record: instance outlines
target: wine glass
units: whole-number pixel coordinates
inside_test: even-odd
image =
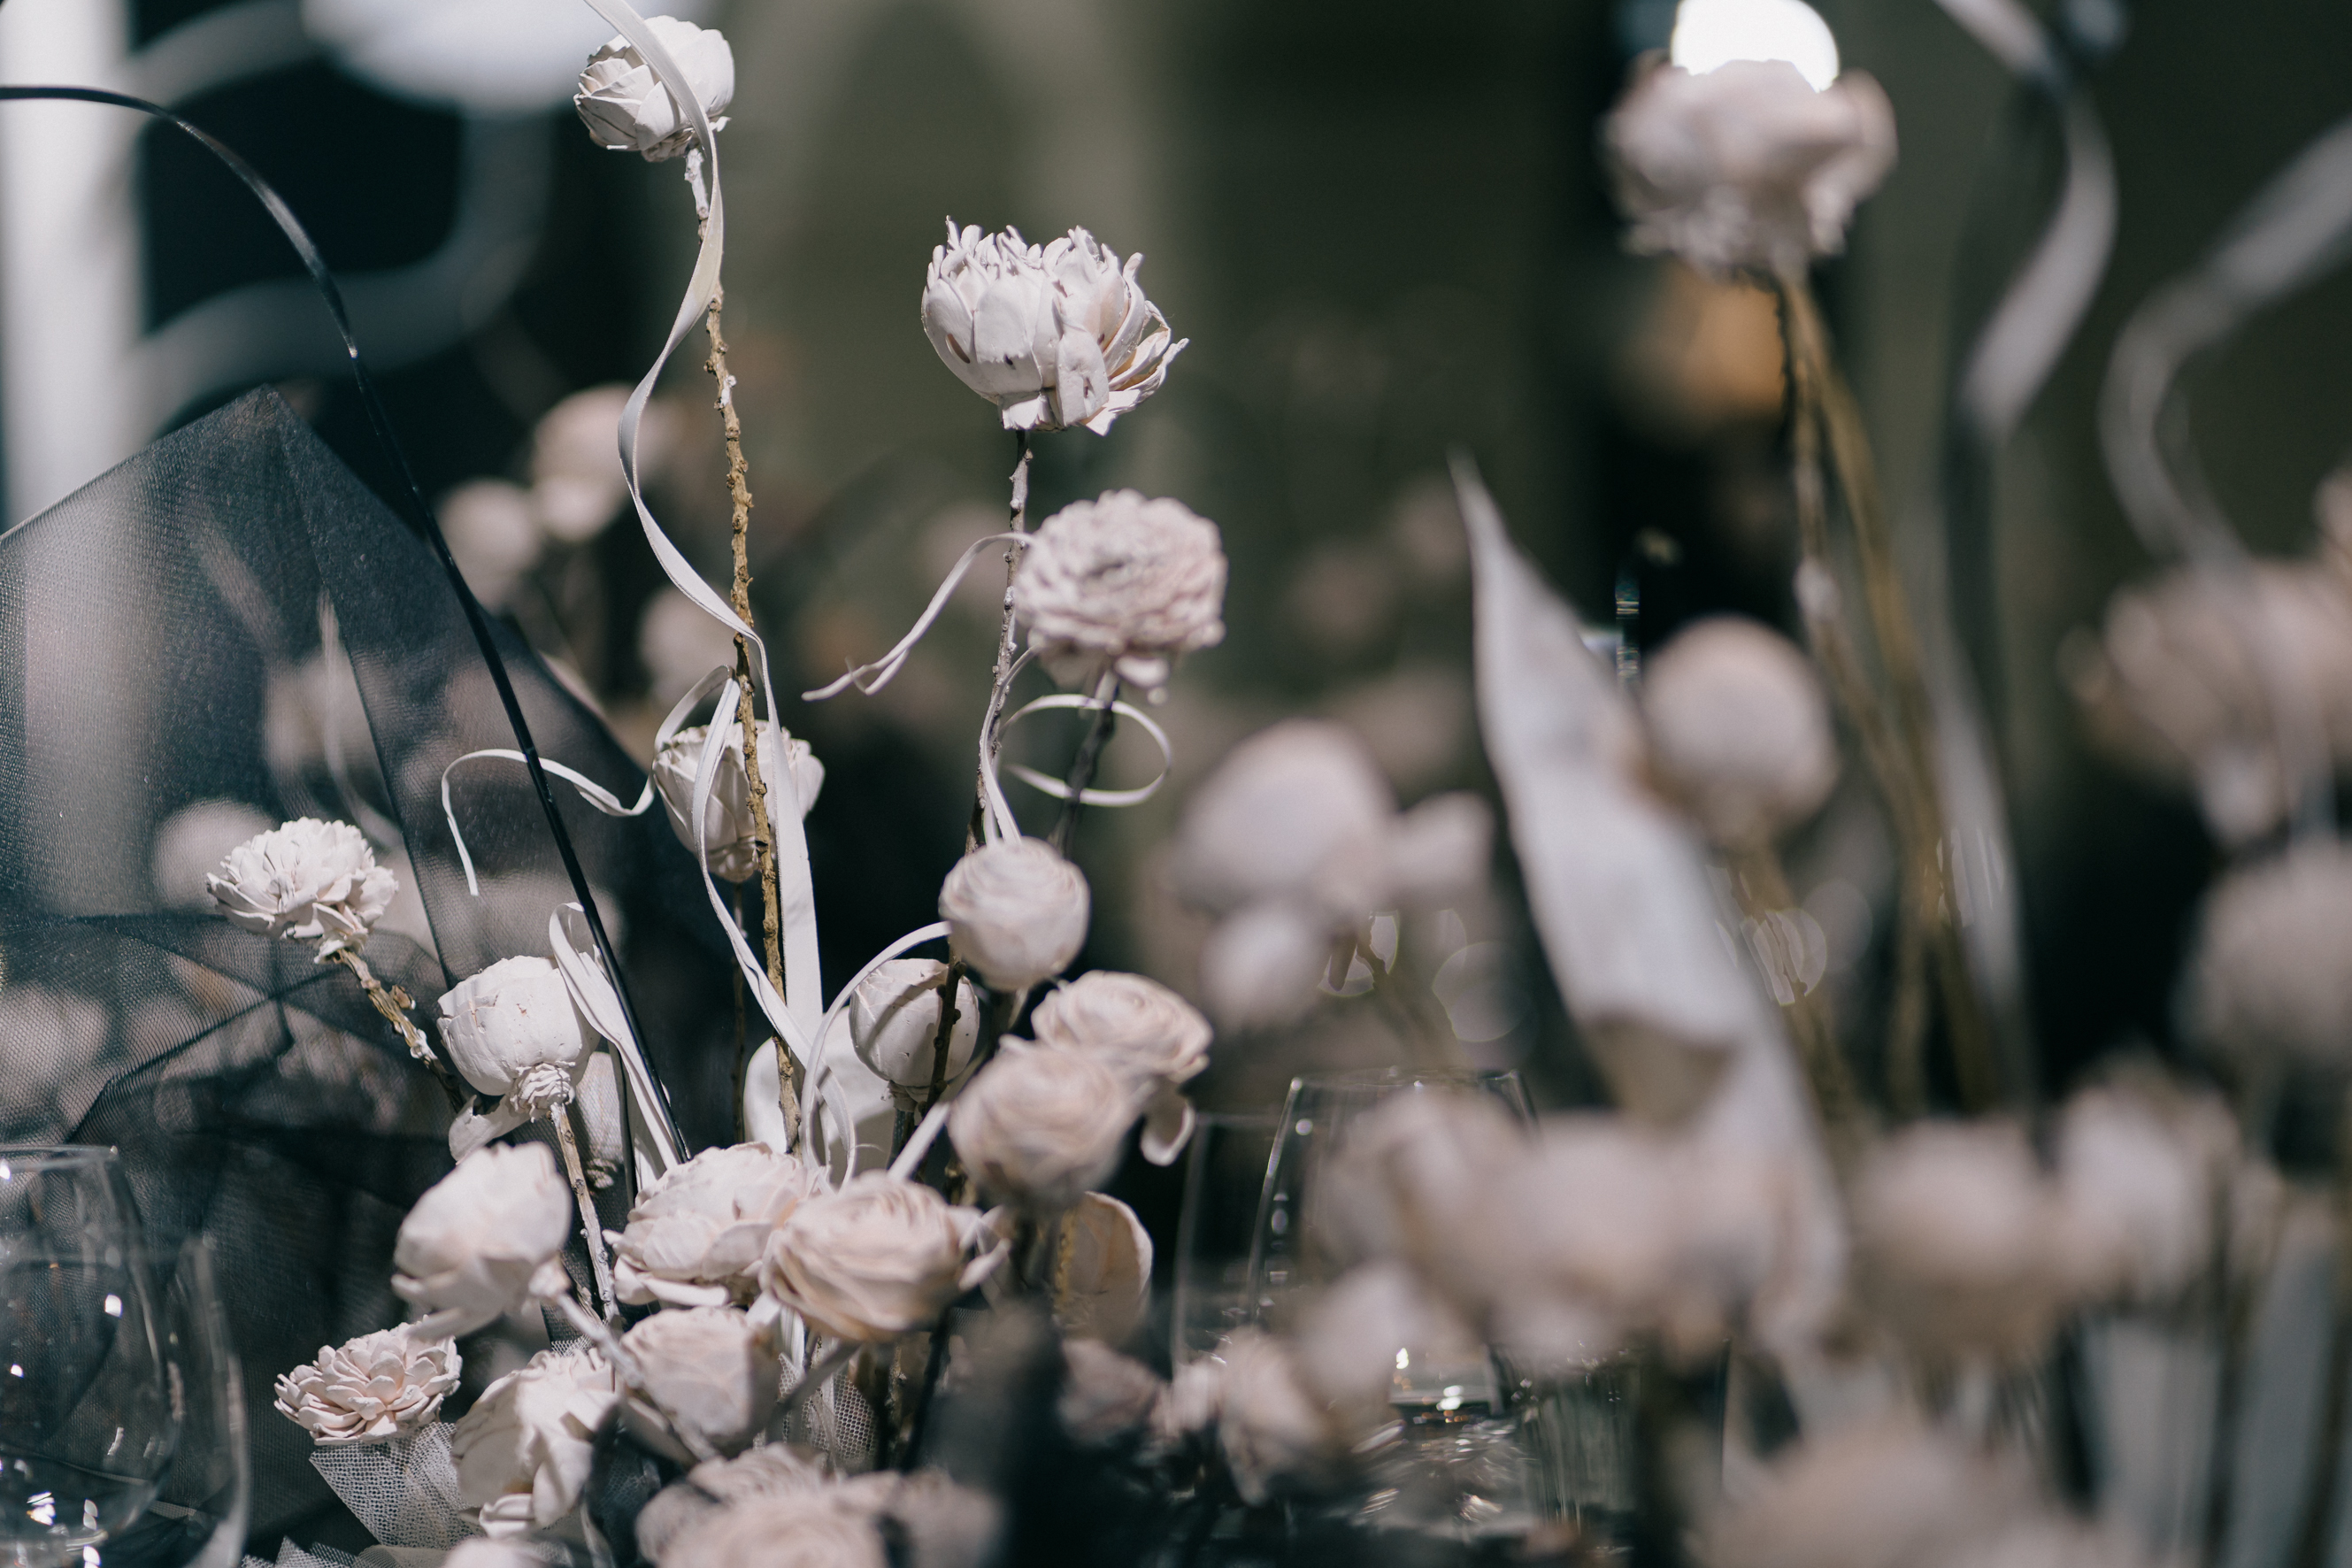
[[[1171,1364],[1177,1368],[1214,1351],[1225,1338],[1252,1320],[1250,1273],[1253,1233],[1278,1122],[1276,1111],[1244,1114],[1209,1113],[1200,1117],[1189,1149],[1178,1233],[1172,1321]]]
[[[161,1283],[159,1336],[168,1381],[175,1398],[181,1429],[171,1464],[143,1517],[101,1549],[104,1568],[239,1568],[249,1519],[251,1474],[241,1371],[226,1330],[210,1243],[200,1237],[180,1248],[173,1274]]]
[[[184,1402],[159,1328],[150,1269],[133,1203],[112,1149],[68,1146],[44,1148],[0,1147],[0,1550],[12,1568],[94,1563],[98,1547],[132,1525],[153,1501],[174,1455]]]

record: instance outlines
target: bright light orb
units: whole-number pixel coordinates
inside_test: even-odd
[[[1839,58],[1833,37],[1822,16],[1801,0],[1681,0],[1668,48],[1672,63],[1699,76],[1736,61],[1783,61],[1792,65],[1816,91],[1827,89],[1839,74]]]

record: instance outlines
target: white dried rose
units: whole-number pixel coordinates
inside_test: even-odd
[[[950,218],[947,244],[933,250],[920,309],[926,333],[943,363],[970,388],[999,405],[1004,429],[1045,432],[1080,425],[1105,435],[1115,419],[1157,391],[1183,342],[1173,342],[1165,320],[1135,281],[1140,253],[1125,262],[1080,227],[1042,247],[1026,243],[1015,229],[984,236],[976,226],[958,230]]]
[[[1717,1568],[1900,1568],[1951,1562],[1953,1553],[2037,1508],[2033,1484],[2021,1467],[2002,1464],[1959,1438],[1899,1417],[1859,1422],[1791,1446],[1775,1458],[1759,1481],[1706,1520],[1696,1556]]]
[[[1146,1429],[1167,1385],[1148,1366],[1092,1338],[1068,1338],[1062,1343],[1065,1374],[1055,1410],[1064,1427],[1081,1445],[1106,1446]]]
[[[1187,801],[1178,832],[1172,874],[1184,898],[1218,915],[1272,900],[1296,903],[1346,927],[1374,912],[1385,890],[1384,845],[1397,811],[1394,795],[1360,740],[1341,725],[1323,721],[1292,720],[1270,727],[1238,745]]]
[[[685,1479],[660,1490],[639,1512],[635,1528],[640,1554],[656,1564],[671,1555],[674,1543],[688,1531],[724,1505],[754,1497],[816,1491],[828,1488],[831,1479],[820,1461],[805,1450],[779,1443],[753,1448],[735,1458],[707,1460],[695,1466]]]
[[[1402,1259],[1466,1303],[1482,1303],[1494,1286],[1488,1255],[1498,1217],[1495,1201],[1528,1150],[1524,1131],[1491,1096],[1426,1084],[1396,1093],[1357,1120],[1332,1155],[1311,1219],[1329,1257],[1339,1265],[1377,1258]]]
[[[1232,1029],[1267,1028],[1293,1022],[1311,1008],[1332,958],[1334,940],[1327,921],[1287,902],[1271,900],[1247,907],[1223,919],[1204,938],[1199,958],[1199,979],[1203,998],[1219,1022]]]
[[[939,903],[940,915],[950,926],[950,946],[992,989],[1008,993],[1024,990],[1066,969],[1084,944],[1090,917],[1090,893],[1084,875],[1044,840],[1024,837],[981,847],[961,859],[944,881]]]
[[[276,1379],[277,1409],[304,1427],[320,1447],[381,1441],[417,1430],[433,1422],[446,1395],[457,1387],[461,1368],[454,1342],[446,1339],[421,1339],[397,1329],[362,1335],[339,1347],[321,1347],[316,1360]]]
[[[2227,1108],[2210,1096],[2186,1093],[2165,1083],[2125,1083],[2081,1090],[2066,1104],[2057,1134],[2056,1173],[2064,1234],[2063,1252],[2085,1295],[2152,1303],[2171,1300],[2202,1278],[2211,1260],[2217,1209],[2241,1153],[2237,1125]]]
[[[571,1191],[545,1144],[488,1147],[471,1156],[423,1194],[401,1224],[394,1253],[394,1291],[428,1315],[410,1331],[424,1336],[462,1337],[517,1308],[532,1293],[542,1268],[560,1276],[555,1260],[568,1240],[573,1208]]]
[[[1776,272],[1801,271],[1813,257],[1837,253],[1856,205],[1875,190],[1895,161],[1894,116],[1882,89],[1867,76],[1851,71],[1820,91],[1786,61],[1734,61],[1700,75],[1672,65],[1651,69],[1633,85],[1607,121],[1605,143],[1620,205],[1633,225],[1630,241],[1637,251],[1674,254],[1717,277],[1747,268]]]
[[[621,1233],[609,1233],[614,1247],[614,1278],[619,1299],[635,1305],[655,1300],[668,1306],[713,1307],[749,1300],[758,1292],[757,1271],[770,1234],[800,1203],[825,1190],[824,1176],[800,1160],[754,1142],[705,1150],[643,1188]]]
[[[1219,1448],[1240,1498],[1252,1506],[1263,1505],[1286,1482],[1312,1486],[1327,1481],[1345,1454],[1343,1436],[1322,1403],[1304,1386],[1289,1350],[1282,1342],[1255,1331],[1244,1331],[1226,1341],[1216,1359],[1222,1363],[1216,1427]]]
[[[1717,846],[1737,849],[1766,845],[1809,818],[1821,807],[1837,780],[1837,752],[1827,699],[1811,663],[1792,643],[1762,624],[1736,616],[1705,617],[1679,633],[1644,662],[1641,697],[1651,742],[1649,755],[1654,779]]]
[[[531,511],[539,528],[549,537],[569,544],[581,544],[603,531],[626,504],[628,493],[618,453],[617,428],[632,388],[616,383],[588,388],[566,396],[541,416],[533,429],[530,469]],[[641,475],[657,470],[665,461],[671,437],[671,411],[658,401],[643,409],[638,428],[638,462]],[[709,658],[696,667],[687,684],[719,660]],[[657,707],[675,700],[675,694],[658,699]]]
[[[876,1173],[854,1177],[838,1192],[803,1202],[771,1236],[761,1268],[762,1289],[831,1339],[877,1342],[930,1327],[955,1299],[982,1282],[1003,1259],[1007,1247],[976,1209],[951,1205],[929,1187]]]
[[[696,1568],[889,1568],[889,1560],[870,1510],[836,1495],[837,1487],[817,1490],[764,1494],[745,1498],[708,1512],[669,1542],[662,1563]]]
[[[577,1505],[593,1468],[597,1442],[618,1407],[620,1396],[613,1370],[593,1348],[576,1345],[540,1352],[524,1366],[491,1383],[449,1436],[460,1505],[476,1510],[482,1531],[492,1538],[511,1538],[554,1525]]]
[[[1105,492],[1097,500],[1073,502],[1045,521],[1023,555],[1013,588],[1014,612],[1029,628],[1030,645],[1063,685],[1091,687],[1109,669],[1130,685],[1155,691],[1164,687],[1179,657],[1220,643],[1227,564],[1217,527],[1173,499],[1150,499],[1129,489]]]
[[[1169,1165],[1188,1141],[1194,1121],[1192,1106],[1179,1089],[1207,1068],[1213,1030],[1206,1017],[1170,989],[1141,975],[1096,970],[1053,990],[1036,1005],[1031,1028],[1040,1045],[1090,1053],[1149,1089],[1141,1151],[1155,1164]]]
[[[533,1120],[570,1103],[599,1037],[575,1004],[561,969],[549,958],[525,954],[502,960],[452,987],[438,1001],[441,1038],[460,1075],[480,1094],[513,1098],[513,1108]]]
[[[394,873],[378,866],[363,837],[349,824],[301,818],[262,834],[232,850],[217,870],[206,877],[206,887],[227,918],[248,930],[318,944],[320,956],[362,947],[374,923],[388,911],[398,887]]]
[[[985,1193],[1037,1213],[1060,1213],[1116,1169],[1127,1131],[1137,1118],[1140,1097],[1134,1083],[1094,1057],[1009,1039],[952,1105],[946,1131],[962,1163]]]
[[[881,1079],[903,1090],[929,1089],[934,1081],[942,997],[949,965],[925,959],[895,959],[885,962],[857,984],[845,1011],[852,1047],[858,1059]],[[978,1040],[981,1008],[970,982],[959,979],[942,1086],[957,1084],[969,1068]]]
[[[618,36],[593,53],[582,73],[572,102],[596,143],[610,150],[636,152],[651,162],[672,159],[687,152],[696,137],[691,114],[659,80],[637,47]],[[732,51],[721,33],[666,16],[646,18],[648,26],[683,72],[714,132],[724,127],[722,113],[731,101],[735,84]]]
[[[721,1306],[657,1311],[631,1329],[622,1342],[635,1362],[651,1403],[635,1389],[623,1390],[623,1416],[630,1430],[647,1445],[681,1462],[691,1462],[692,1436],[725,1456],[741,1452],[765,1426],[778,1400],[781,1371],[778,1348],[772,1327],[755,1324],[748,1313]]]
[[[2352,846],[2325,841],[2293,847],[2279,857],[2231,871],[2209,891],[2199,913],[2183,985],[2183,1011],[2188,1031],[2209,1048],[2252,1063],[2283,1059],[2306,1069],[2338,1075],[2352,1066],[2352,969],[2338,936],[2352,923]]]
[[[758,873],[756,841],[761,828],[752,808],[740,721],[729,724],[700,831],[712,876],[730,882],[745,882]],[[696,776],[709,729],[706,724],[681,731],[657,751],[651,772],[676,835],[690,851],[697,847],[693,803]],[[759,752],[763,785],[772,797],[782,783],[778,758],[784,757],[802,817],[805,818],[821,791],[825,771],[806,742],[790,736],[771,721],[759,723]]]

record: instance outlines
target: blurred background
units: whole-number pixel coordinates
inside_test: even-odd
[[[1176,497],[1221,525],[1233,565],[1223,645],[1188,660],[1160,716],[1177,746],[1171,784],[1143,808],[1087,816],[1076,851],[1097,893],[1090,964],[1142,970],[1189,991],[1202,924],[1166,892],[1163,848],[1188,790],[1240,739],[1288,713],[1333,717],[1360,734],[1405,805],[1447,788],[1489,790],[1470,696],[1466,561],[1444,466],[1456,447],[1474,455],[1520,538],[1592,623],[1650,647],[1693,616],[1731,607],[1787,626],[1792,562],[1777,309],[1769,295],[1624,253],[1594,145],[1632,63],[1667,40],[1673,0],[707,0],[681,13],[728,32],[740,84],[721,144],[730,205],[726,316],[751,474],[756,603],[791,694],[889,646],[968,542],[1001,525],[1013,446],[990,408],[943,371],[918,326],[917,299],[944,218],[1046,237],[1081,224],[1124,255],[1189,347],[1156,398],[1103,438],[1076,431],[1040,440],[1032,516],[1118,485]],[[671,590],[602,471],[618,394],[653,358],[683,290],[696,235],[680,167],[595,150],[570,110],[572,79],[607,30],[575,0],[8,0],[0,8],[0,80],[105,85],[169,102],[244,154],[285,195],[343,279],[400,430],[477,588],[646,754],[656,718],[726,647]],[[2021,913],[2026,1005],[2051,1088],[2117,1046],[2171,1050],[2171,974],[2214,851],[2189,806],[2094,759],[2057,673],[2060,651],[2147,563],[2122,521],[2095,443],[2095,405],[2116,328],[2283,163],[2352,106],[2352,8],[2298,0],[2158,1],[2069,17],[2115,45],[2095,79],[2120,183],[2120,229],[2095,306],[2000,466],[1992,495],[1984,707],[2002,770],[2013,841],[1987,874]],[[267,216],[192,145],[125,114],[81,105],[0,105],[0,468],[9,523],[35,514],[168,429],[268,382],[372,483],[385,482],[321,310]],[[1941,605],[1949,571],[1941,518],[1950,369],[2042,226],[2059,170],[2047,115],[1931,0],[1820,0],[1849,66],[1875,74],[1895,105],[1902,162],[1820,282],[1877,446],[1915,589]],[[1000,584],[983,568],[887,692],[784,710],[828,769],[809,827],[831,984],[930,912],[961,841]],[[2352,279],[2334,278],[2278,306],[2192,374],[2192,431],[2210,483],[2258,551],[2307,550],[2314,493],[2352,434]],[[1547,1104],[1594,1097],[1512,892],[1507,853],[1491,898],[1418,938],[1465,1055],[1527,1069]],[[1892,861],[1866,793],[1853,781],[1792,856],[1825,984],[1867,1002]],[[698,332],[673,363],[648,436],[656,511],[715,582],[726,570],[724,464]],[[1401,1049],[1372,1008],[1335,1001],[1297,1029],[1224,1043],[1199,1097],[1213,1109],[1267,1106],[1303,1067],[1384,1061]],[[1160,1227],[1175,1178],[1131,1163],[1121,1189]],[[1077,735],[1045,718],[1015,747],[1056,772]],[[1131,732],[1112,746],[1109,783],[1144,778],[1152,762]],[[585,475],[584,497],[551,506],[549,484]]]

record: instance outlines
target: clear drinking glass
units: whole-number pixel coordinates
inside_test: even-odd
[[[1206,1114],[1199,1118],[1188,1152],[1182,1203],[1178,1227],[1171,1362],[1176,1368],[1213,1352],[1226,1337],[1253,1320],[1250,1272],[1253,1237],[1279,1118],[1275,1111],[1248,1114]]]
[[[139,1521],[100,1548],[103,1568],[237,1568],[242,1562],[249,1516],[251,1471],[240,1367],[227,1333],[209,1243],[198,1237],[180,1249],[173,1275],[160,1284],[159,1333],[169,1383],[177,1394],[180,1436],[155,1499]]]

